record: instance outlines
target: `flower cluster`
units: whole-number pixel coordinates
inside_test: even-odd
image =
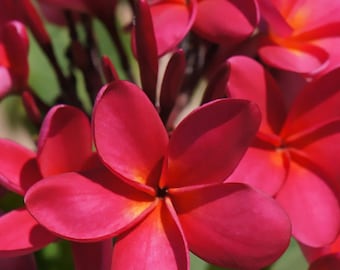
[[[52,243],[69,243],[74,270],[142,269],[189,270],[191,252],[213,266],[231,269],[258,270],[269,267],[282,257],[292,238],[298,243],[311,270],[340,268],[340,168],[336,162],[340,150],[340,17],[340,1],[244,0],[72,0],[2,0],[0,14],[0,102],[17,95],[25,108],[26,123],[35,146],[32,150],[21,142],[6,138],[0,138],[0,270],[43,270],[36,257]],[[33,41],[37,43],[56,79],[58,94],[48,102],[30,82],[32,64],[30,46]],[[115,52],[114,57],[107,56],[100,50],[101,38],[95,26],[100,24]],[[50,33],[50,25],[68,34],[65,48],[57,48]],[[58,56],[61,49],[67,62],[66,69]],[[44,82],[46,74],[35,74],[36,78]],[[45,79],[45,93],[50,88]]]

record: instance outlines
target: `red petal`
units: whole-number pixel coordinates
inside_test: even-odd
[[[47,178],[32,187],[27,193],[25,198],[26,206],[34,217],[44,226],[62,237],[82,241],[95,240],[99,240],[111,237],[115,235],[128,226],[138,221],[152,206],[153,198],[146,194],[139,191],[124,183],[108,172],[92,171],[94,172],[88,172],[86,176],[74,173],[61,174]]]
[[[49,232],[44,228],[37,223],[36,221],[29,213],[25,208],[14,210],[0,217],[0,256],[19,256],[24,254],[28,254],[42,248],[57,238]]]
[[[128,181],[151,185],[156,187],[158,181],[161,168],[161,164],[168,142],[168,136],[164,127],[156,111],[153,106],[141,90],[135,85],[131,83],[122,81],[116,81],[103,88],[96,103],[94,110],[93,118],[95,142],[99,154],[103,160],[112,170],[128,179]]]
[[[35,157],[37,156],[33,151],[29,150],[18,144],[9,140],[2,139],[0,142],[0,183],[10,190],[11,190],[19,194],[24,195],[27,189],[37,181],[41,179],[40,173]]]
[[[168,172],[167,177],[162,184],[168,187],[176,187],[192,185],[197,185],[222,181],[230,175],[244,154],[249,145],[253,139],[258,127],[260,121],[260,117],[258,109],[256,105],[245,100],[227,99],[212,101],[202,106],[185,118],[178,126],[173,133],[170,140],[169,147]]]
[[[290,145],[303,151],[306,157],[319,167],[325,173],[333,179],[335,179],[339,179],[340,175],[339,167],[337,162],[333,162],[338,158],[340,150],[340,120],[336,121],[333,121],[328,124],[323,126],[316,130],[312,133],[307,134],[296,141],[290,143]],[[336,183],[340,192],[340,185],[337,180]]]
[[[274,149],[269,149],[253,147],[250,147],[243,158],[236,168],[232,175],[227,178],[227,182],[232,182],[245,183],[263,191],[267,194],[274,195],[278,192],[284,181],[286,179],[287,171],[285,167],[286,166],[283,157],[283,153]]]
[[[16,80],[15,79],[15,83],[19,89],[20,88],[26,87],[28,76],[28,52],[29,44],[28,35],[25,26],[19,22],[15,21],[11,21],[4,26],[3,31],[3,40],[6,50],[9,62],[10,62],[10,71]]]
[[[259,269],[274,262],[287,248],[291,234],[289,219],[282,209],[269,197],[255,191],[244,184],[234,183],[224,183],[215,185],[206,186],[201,188],[169,190],[170,195],[186,236],[191,251],[209,262],[222,267],[234,267],[238,269]]]
[[[262,119],[260,130],[266,133],[277,133],[280,131],[286,116],[286,111],[284,105],[284,100],[281,91],[272,76],[264,68],[264,67],[254,60],[248,57],[242,56],[235,56],[227,60],[230,65],[230,71],[229,80],[227,85],[230,96],[236,98],[247,99],[257,103],[261,111]]]
[[[258,0],[258,3],[261,11],[261,15],[265,18],[266,22],[270,25],[270,31],[274,32],[275,34],[280,36],[283,37],[287,37],[291,35],[293,31],[292,27],[291,27],[283,16],[282,11],[280,12],[274,4],[274,1],[270,0]]]
[[[315,247],[323,246],[332,242],[336,237],[339,232],[340,226],[340,215],[339,206],[334,194],[322,179],[311,171],[303,167],[295,162],[291,162],[289,174],[285,184],[278,194],[277,199],[287,212],[291,220],[292,224],[293,235],[296,239],[304,244]]]
[[[101,270],[111,270],[112,246],[112,239],[108,239],[103,241],[91,243],[83,243],[71,242],[72,251],[75,268],[77,270],[94,270],[92,269]]]
[[[256,3],[252,0],[240,1],[210,0],[198,0],[198,6],[197,15],[195,20],[193,29],[201,36],[212,42],[219,43],[228,43],[230,39],[231,41],[237,40],[239,42],[252,34],[259,21],[259,12]]]
[[[85,162],[92,154],[92,145],[90,125],[88,118],[83,112],[73,107],[64,105],[58,105],[51,109],[45,118],[40,132],[38,146],[38,161],[43,175],[48,176],[65,172],[76,171],[83,169]]]
[[[139,67],[142,85],[143,89],[151,101],[151,102],[155,104],[156,94],[156,90],[158,71],[158,60],[156,40],[155,33],[151,16],[151,11],[148,4],[145,0],[137,0],[136,3],[136,15],[135,36],[135,40],[132,39],[132,42],[135,42],[136,47],[136,51]],[[146,28],[149,31],[145,31]]]
[[[114,248],[112,264],[112,269],[120,270],[145,269],[160,269],[164,270],[181,269],[189,269],[188,249],[182,232],[179,226],[177,218],[169,202],[164,203],[160,201],[157,208],[151,213],[139,224],[130,231],[119,237]]]
[[[300,73],[311,75],[315,74],[323,69],[327,65],[329,56],[327,52],[320,47],[315,46],[308,44],[302,44],[298,46],[294,47],[289,47],[279,46],[274,44],[272,45],[266,45],[262,46],[259,50],[259,54],[264,61],[268,64],[276,68],[287,70],[295,72]]]
[[[284,128],[282,132],[282,136],[288,136],[306,132],[310,129],[314,129],[335,118],[340,117],[340,113],[339,109],[340,105],[340,68],[335,70],[306,85],[306,86],[300,93],[293,104],[289,114]]]
[[[192,0],[188,1],[180,0],[173,1],[169,0],[163,1],[157,1],[157,3],[151,5],[150,8],[154,28],[156,37],[158,53],[159,56],[164,54],[175,48],[183,39],[187,33],[190,29],[196,16],[196,12],[197,6],[196,0]]]

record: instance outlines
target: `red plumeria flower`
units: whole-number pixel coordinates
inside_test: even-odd
[[[28,52],[29,42],[27,33],[24,25],[17,21],[11,21],[0,26],[0,99],[11,93],[20,92],[24,91],[27,87],[28,73],[29,70],[28,65]]]
[[[232,172],[250,143],[258,127],[260,116],[256,105],[244,100],[216,100],[199,108],[184,119],[173,132],[170,139],[154,107],[142,90],[132,83],[121,81],[116,81],[103,87],[96,101],[93,116],[93,128],[96,147],[99,155],[110,171],[90,171],[82,174],[70,173],[47,178],[30,188],[25,198],[26,205],[35,218],[50,230],[64,237],[80,241],[99,240],[117,236],[113,256],[112,269],[189,269],[189,249],[205,260],[221,266],[241,267],[249,269],[260,268],[271,263],[280,256],[287,246],[290,235],[290,225],[287,216],[270,198],[240,183],[223,183],[224,178]]]
[[[268,72],[258,63],[250,58],[238,56],[229,59],[230,69],[230,75],[228,85],[229,94],[233,97],[248,99],[258,104],[263,116],[261,125],[255,141],[250,148],[229,180],[239,182],[246,182],[274,196],[287,212],[292,222],[293,235],[301,242],[307,245],[316,247],[326,245],[333,241],[339,232],[340,219],[339,206],[336,195],[340,186],[331,180],[339,178],[338,166],[335,161],[339,153],[340,127],[340,115],[339,111],[340,99],[340,69],[336,70],[305,86],[298,95],[290,108],[286,108],[282,92]]]
[[[79,110],[69,106],[60,105],[52,108],[49,112],[44,120],[39,137],[37,154],[34,152],[14,142],[4,139],[0,140],[0,148],[2,154],[0,158],[0,181],[3,186],[16,193],[23,196],[32,185],[44,177],[71,171],[78,171],[98,165],[92,150],[92,144],[89,120],[85,114]],[[15,209],[5,214],[0,217],[0,257],[17,256],[28,254],[45,246],[56,239],[56,236],[48,231],[42,226],[30,215],[25,206]],[[75,264],[80,264],[85,263],[95,265],[93,261],[97,259],[93,256],[80,256],[77,250],[81,249],[85,250],[85,247],[78,247],[79,244],[74,243],[73,247],[75,251],[75,258],[80,261]],[[111,251],[105,242],[92,244],[98,249],[102,245]],[[94,248],[90,244],[87,248],[90,250]],[[79,270],[84,268],[78,267]]]
[[[268,25],[268,36],[259,50],[260,57],[268,64],[278,68],[306,74],[314,74],[325,68],[328,64],[330,57],[333,53],[337,54],[338,48],[329,44],[333,38],[338,41],[339,35],[338,31],[340,20],[338,15],[340,11],[340,2],[331,0],[323,1],[319,0],[307,1],[297,1],[287,0],[283,1],[259,0],[259,4],[262,15]]]
[[[248,37],[254,32],[255,28],[258,24],[260,16],[258,7],[256,1],[252,0],[241,1],[229,0],[198,0],[197,15],[194,22],[193,29],[195,32],[204,38],[212,42],[229,46],[234,45],[242,41]]]

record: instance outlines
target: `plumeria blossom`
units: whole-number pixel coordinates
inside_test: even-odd
[[[340,10],[340,2],[331,0],[323,1],[318,0],[306,1],[300,1],[284,0],[280,1],[264,0],[258,0],[262,16],[267,23],[268,33],[259,50],[259,54],[266,63],[277,68],[310,75],[316,74],[326,68],[332,69],[329,63],[331,58],[331,65],[337,65],[335,60],[339,60],[337,46],[331,44],[333,39],[338,45],[339,35],[339,26],[340,20],[338,15]]]
[[[27,33],[24,25],[17,21],[10,21],[3,24],[0,23],[0,99],[12,92],[21,92],[26,90],[29,70],[28,65],[28,52],[29,42]]]
[[[256,61],[242,56],[237,56],[228,60],[230,67],[230,75],[228,83],[228,93],[233,97],[248,99],[258,104],[263,116],[259,131],[254,142],[233,174],[227,181],[245,182],[264,191],[273,196],[284,207],[291,219],[293,234],[295,238],[304,244],[315,247],[323,246],[334,241],[339,231],[339,206],[337,198],[339,187],[334,179],[339,179],[339,173],[338,166],[335,161],[339,152],[340,129],[339,106],[340,99],[339,82],[340,69],[338,69],[307,85],[299,93],[291,107],[286,107],[284,101],[283,94],[270,74]]]
[[[60,105],[52,108],[45,118],[39,136],[37,153],[26,148],[12,141],[4,139],[0,140],[0,148],[2,154],[0,158],[0,183],[9,190],[20,195],[24,196],[28,189],[36,182],[45,177],[70,171],[77,171],[99,165],[92,151],[92,142],[89,121],[84,113],[73,107],[64,105]],[[0,217],[0,257],[18,256],[31,253],[45,246],[56,239],[56,236],[47,230],[42,226],[30,215],[24,205],[5,214]],[[75,253],[75,257],[88,264],[86,267],[81,267],[76,269],[94,269],[90,267],[94,265],[95,256],[87,256],[84,259],[77,255],[78,244],[74,244]],[[105,242],[93,244],[99,249],[100,245],[107,246]],[[96,261],[97,269],[105,269],[98,266]],[[108,245],[103,252],[107,249],[110,250]],[[93,249],[89,245],[87,249]],[[98,260],[102,260],[101,256]]]
[[[95,143],[99,155],[110,171],[94,170],[84,173],[70,173],[50,177],[34,185],[26,194],[25,201],[29,210],[38,221],[52,231],[66,238],[81,241],[99,240],[116,236],[111,269],[189,269],[189,250],[211,263],[222,266],[239,267],[243,269],[258,269],[278,258],[286,248],[290,237],[290,225],[286,215],[270,197],[255,191],[246,185],[238,183],[223,183],[224,178],[232,172],[250,143],[258,127],[260,116],[256,105],[245,100],[223,99],[214,101],[201,107],[187,116],[172,133],[170,139],[154,107],[142,90],[132,83],[124,81],[116,81],[103,87],[97,99],[93,114],[93,128]]]

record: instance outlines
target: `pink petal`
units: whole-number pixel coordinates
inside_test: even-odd
[[[237,183],[223,183],[198,188],[169,190],[170,195],[187,239],[191,251],[210,263],[223,267],[234,267],[238,269],[259,269],[274,262],[287,248],[291,234],[289,218],[273,199],[258,192],[243,184]]]
[[[338,158],[340,150],[340,119],[336,121],[332,121],[328,124],[323,126],[316,130],[312,133],[307,134],[299,139],[289,144],[293,146],[298,149],[303,151],[305,156],[306,157],[320,168],[321,168],[323,172],[333,179],[336,179],[336,183],[340,193],[340,185],[337,180],[340,176],[339,166],[338,166],[337,162],[333,162]]]
[[[337,36],[333,36],[326,38],[320,39],[315,42],[316,45],[324,49],[329,55],[329,63],[326,68],[321,71],[318,75],[319,76],[327,73],[334,69],[339,67],[340,65],[340,53],[338,49],[340,45],[340,38],[338,34]],[[338,29],[340,28],[339,26]]]
[[[0,256],[18,256],[30,253],[40,249],[56,239],[56,237],[41,226],[37,222],[29,213],[26,209],[22,208],[11,211],[0,217]]]
[[[339,206],[334,194],[324,181],[316,174],[295,162],[291,162],[289,174],[285,184],[278,194],[276,199],[284,208],[287,212],[291,220],[292,224],[293,235],[296,239],[304,244],[315,247],[323,246],[332,242],[336,237],[339,232],[340,226],[340,215]]]
[[[94,134],[97,150],[102,159],[114,172],[123,176],[130,182],[146,184],[156,187],[159,177],[163,155],[165,154],[168,141],[168,136],[164,127],[156,111],[153,106],[142,91],[135,85],[131,83],[123,81],[116,81],[104,87],[99,95],[94,110],[93,118]]]
[[[84,175],[73,173],[61,174],[47,178],[32,187],[26,194],[25,201],[27,207],[31,213],[40,223],[51,231],[65,238],[81,241],[98,240],[106,239],[111,237],[132,224],[136,222],[152,208],[153,198],[150,196],[135,189],[121,181],[109,172],[99,171],[92,171]]]
[[[259,50],[259,54],[262,59],[268,64],[276,68],[282,69],[304,74],[315,74],[323,69],[327,65],[329,56],[327,52],[321,48],[313,45],[305,44],[301,44],[295,47],[281,46],[273,44],[271,45],[266,45],[262,46]]]
[[[230,64],[230,72],[227,90],[232,98],[236,98],[247,99],[257,103],[261,111],[262,119],[260,130],[266,133],[277,133],[280,131],[286,116],[286,112],[281,91],[272,76],[264,68],[264,67],[254,60],[244,56],[236,56],[228,59],[228,63]]]
[[[334,253],[322,257],[315,261],[311,264],[308,270],[325,270],[336,269],[340,269],[340,253]]]
[[[275,195],[279,190],[287,176],[287,165],[285,161],[284,153],[279,150],[275,150],[273,146],[270,148],[253,147],[253,146],[248,149],[246,153],[232,174],[225,180],[228,182],[232,182],[245,183],[251,186],[263,191],[267,194],[271,195]]]
[[[0,267],[1,269],[12,270],[36,270],[37,268],[35,261],[34,255],[32,254],[28,254],[30,255],[26,255],[15,257],[10,257],[0,258]]]
[[[120,270],[145,269],[160,269],[164,270],[181,269],[189,269],[188,248],[176,216],[169,201],[161,201],[160,199],[158,206],[139,224],[131,230],[119,237],[115,245],[112,260],[112,269]]]
[[[185,118],[177,127],[173,133],[170,140],[168,154],[168,167],[167,178],[160,184],[169,187],[176,187],[192,185],[197,185],[222,181],[231,174],[242,157],[255,135],[260,121],[260,117],[258,109],[256,105],[245,100],[229,99],[221,99],[205,104]]]
[[[58,105],[51,109],[45,118],[39,135],[38,150],[37,158],[43,175],[48,176],[70,171],[78,171],[83,169],[85,162],[92,154],[92,145],[90,125],[88,118],[82,111],[74,107],[63,105]]]
[[[32,151],[14,142],[5,139],[1,139],[0,142],[0,180],[1,184],[10,190],[22,195],[24,195],[27,189],[37,181],[41,179],[40,172],[35,158],[36,154]]]
[[[150,5],[150,9],[157,43],[158,55],[160,56],[170,51],[176,47],[184,38],[187,33],[190,29],[192,25],[196,15],[197,4],[195,0],[186,1],[182,0],[170,1],[172,0],[166,0],[164,1],[153,1],[157,3],[155,3]]]
[[[108,239],[103,241],[91,243],[83,243],[71,242],[72,251],[75,268],[77,270],[94,270],[92,269],[101,270],[111,270],[112,244],[112,239]]]
[[[240,1],[210,0],[198,0],[198,4],[197,15],[194,23],[193,30],[197,32],[199,35],[212,42],[219,43],[227,43],[231,40],[235,40],[239,42],[252,34],[259,21],[259,12],[255,1],[251,0]]]
[[[336,14],[340,13],[340,6],[339,2],[330,0],[312,0],[302,1],[283,0],[279,1],[272,1],[284,15],[289,23],[295,30],[294,34],[302,37],[303,34],[313,32],[313,40],[323,35],[323,32],[333,28],[334,25],[339,22],[339,18]],[[288,8],[284,8],[285,5],[291,6]]]
[[[334,70],[306,85],[306,86],[300,93],[293,104],[282,132],[282,136],[297,136],[297,133],[304,133],[308,131],[317,128],[335,118],[340,117],[340,113],[339,109],[340,103],[340,68]]]

